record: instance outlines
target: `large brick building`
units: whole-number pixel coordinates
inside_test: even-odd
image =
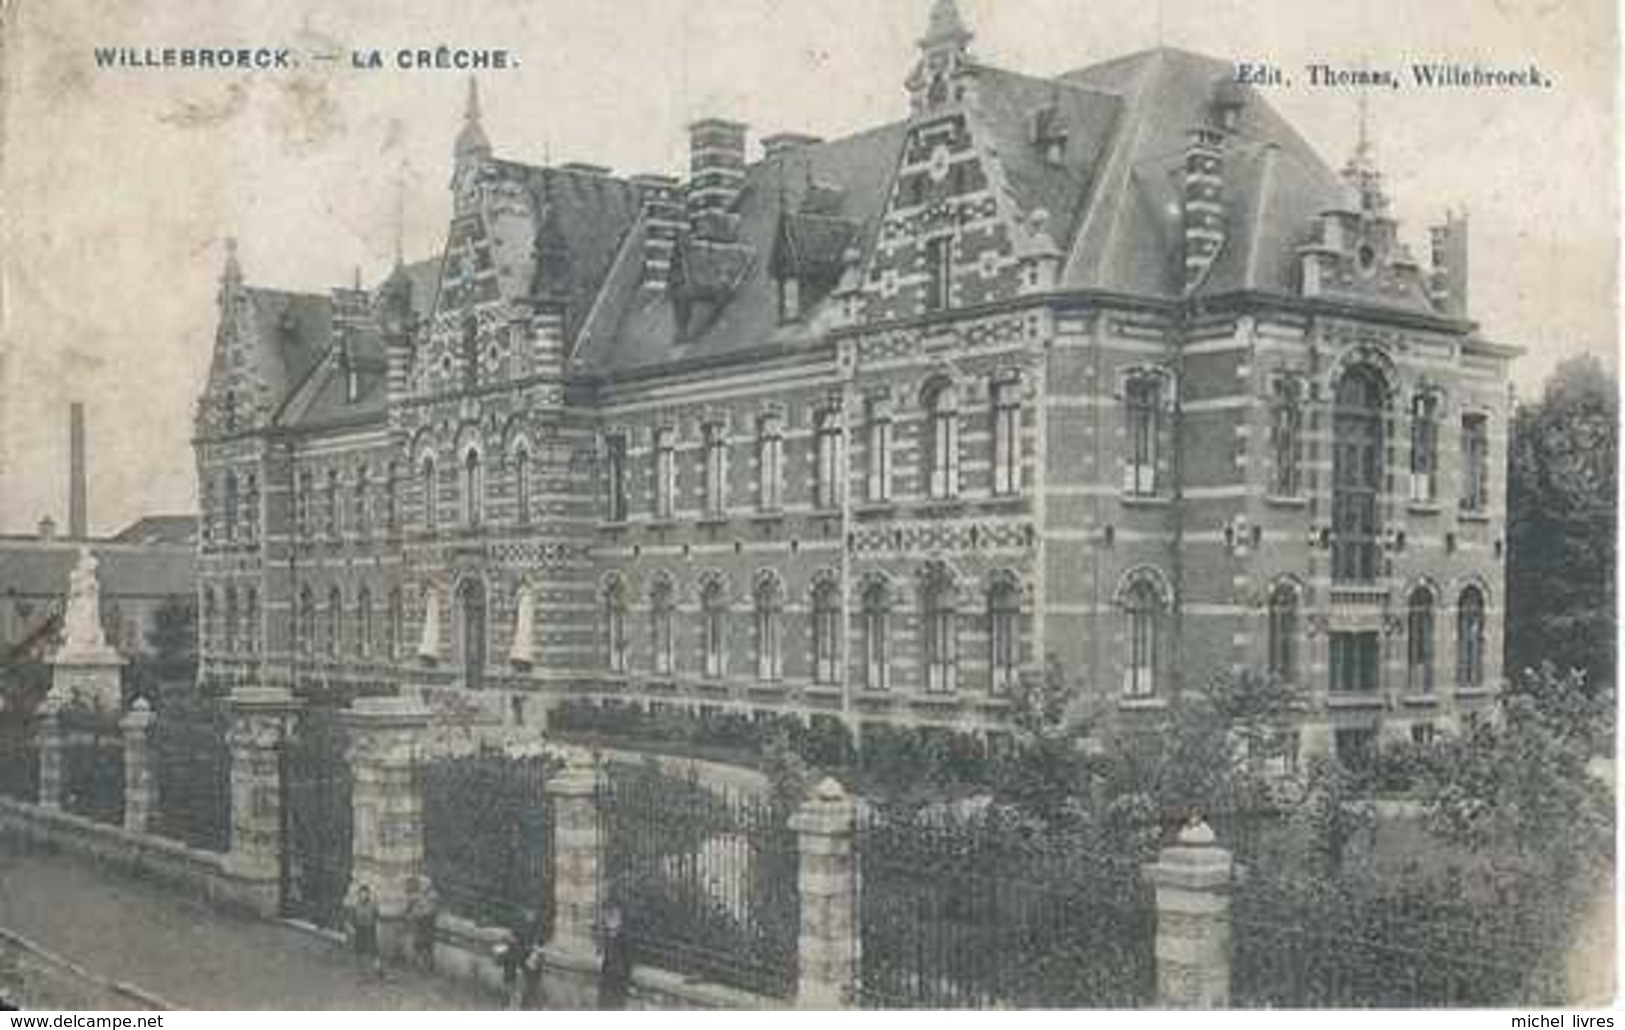
[[[1268,669],[1308,689],[1307,746],[1366,748],[1379,732],[1424,735],[1488,706],[1500,679],[1508,365],[1516,350],[1484,340],[1468,317],[1466,223],[1453,217],[1434,230],[1427,268],[1401,242],[1368,147],[1337,173],[1223,61],[1161,48],[1045,79],[980,64],[952,0],[937,0],[896,122],[835,141],[772,135],[751,155],[745,126],[715,118],[694,124],[689,177],[619,176],[589,165],[534,166],[494,156],[472,87],[454,156],[453,211],[440,257],[397,268],[380,287],[305,295],[247,285],[233,255],[219,285],[220,326],[196,439],[204,518],[200,583],[206,678],[290,686],[303,695],[393,689],[531,725],[559,698],[578,697],[983,730],[999,726],[1013,682],[1055,657],[1081,699],[1128,719],[1176,702],[1181,690],[1223,669]]]

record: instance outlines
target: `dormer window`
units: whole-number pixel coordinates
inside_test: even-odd
[[[1063,164],[1069,136],[1066,125],[1057,107],[1049,104],[1033,114],[1032,137],[1034,146],[1047,164],[1057,166]]]
[[[943,236],[926,241],[924,253],[926,279],[925,286],[924,307],[927,312],[938,312],[949,308],[950,297],[952,242],[951,237]]]

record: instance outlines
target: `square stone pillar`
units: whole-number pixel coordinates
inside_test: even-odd
[[[1178,1009],[1216,1009],[1229,1007],[1231,942],[1230,899],[1233,863],[1231,853],[1217,844],[1213,831],[1202,821],[1182,829],[1175,846],[1163,848],[1156,863],[1145,867],[1146,875],[1155,888],[1157,913],[1156,943],[1158,1007]]]
[[[554,823],[554,932],[543,952],[543,990],[551,1008],[582,1010],[596,1007],[598,981],[602,960],[599,932],[600,865],[597,802],[598,766],[590,755],[571,749],[564,768],[548,782],[547,789],[552,804]]]
[[[156,716],[145,698],[137,698],[130,710],[120,721],[124,746],[124,828],[135,833],[146,833],[157,804],[157,778],[151,764],[149,733]]]
[[[61,722],[61,700],[53,694],[48,693],[39,706],[37,713],[37,736],[39,769],[37,802],[43,809],[61,809],[66,786],[64,761],[66,741]]]
[[[351,891],[362,885],[370,887],[379,909],[379,944],[383,955],[405,958],[412,956],[411,928],[405,924],[409,880],[424,873],[423,804],[415,771],[431,712],[407,698],[359,698],[343,717],[349,740],[347,759],[351,768],[353,813]]]
[[[223,864],[227,888],[234,900],[264,916],[276,916],[280,907],[282,859],[282,814],[281,755],[290,720],[300,705],[285,688],[239,688],[230,695],[231,726],[230,735],[231,824],[230,847]]]
[[[828,777],[819,783],[793,816],[789,825],[798,835],[798,885],[800,894],[799,971],[796,1006],[803,1009],[829,1010],[853,1007],[860,948],[857,931],[854,844],[856,806],[838,782]]]

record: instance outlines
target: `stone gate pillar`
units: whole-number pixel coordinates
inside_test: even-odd
[[[553,935],[543,951],[543,988],[551,1007],[577,1010],[597,1007],[597,981],[602,960],[598,931],[598,907],[601,877],[597,804],[598,767],[589,754],[571,749],[565,767],[549,781],[547,787],[553,810],[554,827],[553,836],[554,860],[553,883],[555,918]]]
[[[278,914],[281,898],[282,838],[281,750],[300,703],[284,688],[252,687],[235,689],[228,699],[231,717],[230,744],[231,816],[230,847],[224,862],[225,889],[232,900],[266,916]]]
[[[1230,899],[1233,865],[1231,853],[1218,845],[1213,830],[1201,821],[1182,829],[1174,846],[1163,848],[1156,863],[1146,867],[1146,875],[1155,888],[1157,913],[1155,953],[1157,962],[1157,1003],[1159,1007],[1185,1009],[1215,1009],[1229,1007],[1231,942]]]
[[[148,831],[151,818],[157,807],[157,778],[152,767],[149,733],[156,717],[145,698],[137,698],[130,709],[120,721],[124,746],[124,828],[132,832],[143,833]]]
[[[854,844],[856,806],[838,782],[828,777],[819,783],[792,817],[790,826],[798,835],[798,885],[800,894],[799,967],[797,1008],[827,1010],[853,1007],[858,963]]]
[[[44,809],[61,809],[66,784],[64,761],[66,743],[61,722],[61,700],[53,694],[46,694],[37,711],[37,739],[39,770],[37,803]]]
[[[351,768],[353,817],[351,887],[369,885],[379,908],[379,945],[384,955],[409,958],[411,951],[411,929],[405,922],[409,879],[424,873],[423,805],[415,769],[430,718],[429,711],[408,698],[359,698],[343,716],[349,739],[347,758]]]

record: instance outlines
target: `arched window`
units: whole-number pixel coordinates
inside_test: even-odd
[[[674,516],[676,481],[675,448],[675,431],[670,428],[665,427],[655,430],[653,436],[651,476],[652,492],[652,513],[656,519],[667,520]]]
[[[1159,653],[1163,603],[1155,585],[1147,578],[1139,578],[1130,585],[1123,595],[1122,606],[1124,611],[1127,651],[1125,657],[1124,694],[1132,698],[1147,698],[1156,696],[1158,689]]]
[[[996,694],[1011,692],[1017,686],[1021,659],[1021,636],[1020,631],[1021,609],[1019,592],[1016,583],[1007,577],[1001,577],[992,584],[988,594],[989,636],[990,648],[989,660],[991,673],[990,690]]]
[[[373,614],[372,595],[369,587],[364,586],[358,591],[354,632],[356,653],[359,657],[366,658],[371,656],[373,637]]]
[[[1460,507],[1463,512],[1482,514],[1488,510],[1489,498],[1489,450],[1488,417],[1482,413],[1463,414],[1461,425],[1463,484]]]
[[[820,684],[833,684],[839,681],[839,635],[840,615],[836,582],[824,578],[815,584],[812,594],[812,642],[814,682]]]
[[[1124,385],[1124,399],[1127,435],[1124,492],[1132,496],[1155,496],[1158,488],[1157,466],[1160,454],[1162,429],[1163,379],[1159,375],[1143,373],[1130,377]]]
[[[714,580],[704,586],[701,599],[701,662],[704,675],[708,678],[717,679],[723,677],[725,666],[725,629],[727,610],[726,598],[721,583]]]
[[[420,476],[420,488],[424,529],[431,532],[436,529],[438,522],[438,499],[435,461],[432,455],[423,459]]]
[[[653,670],[658,674],[668,675],[674,672],[673,622],[674,618],[673,588],[668,580],[659,577],[651,588],[650,605],[650,634]]]
[[[240,631],[239,621],[238,598],[235,586],[228,586],[225,591],[225,618],[224,651],[233,654],[239,651],[240,645],[239,635]]]
[[[391,590],[388,600],[386,655],[391,659],[397,659],[402,655],[404,640],[404,603],[402,591],[398,587]]]
[[[392,461],[387,465],[383,487],[384,526],[386,533],[392,535],[399,531],[399,487],[398,483],[399,473],[397,462]]]
[[[814,504],[818,509],[827,510],[837,508],[841,472],[840,453],[840,418],[837,412],[825,410],[817,415],[815,429]]]
[[[1268,606],[1268,672],[1278,680],[1288,684],[1296,682],[1298,674],[1299,600],[1298,590],[1291,584],[1284,583],[1277,586],[1270,595]]]
[[[516,448],[513,455],[514,469],[514,488],[515,522],[521,526],[529,524],[531,507],[530,458],[529,448],[522,444]]]
[[[251,472],[246,475],[246,489],[244,495],[242,518],[245,539],[252,543],[257,539],[260,514],[260,498],[257,474]]]
[[[1483,592],[1476,586],[1467,586],[1459,596],[1457,610],[1457,685],[1466,688],[1475,688],[1483,685],[1486,647],[1486,607]]]
[[[1298,497],[1301,487],[1302,386],[1299,381],[1289,378],[1277,381],[1274,391],[1271,434],[1271,447],[1274,465],[1271,489],[1273,495],[1279,497]]]
[[[223,520],[224,524],[223,537],[228,542],[237,539],[239,511],[238,478],[234,471],[228,471],[225,477],[224,484]]]
[[[703,429],[705,509],[706,515],[717,516],[724,512],[726,504],[726,442],[725,427],[720,423],[707,423]]]
[[[604,439],[606,517],[609,522],[616,523],[625,521],[627,516],[626,458],[627,452],[626,437],[619,433],[606,435]]]
[[[311,590],[308,586],[301,589],[298,606],[298,626],[299,640],[297,649],[300,653],[309,655],[315,653],[317,646],[317,620],[315,599]]]
[[[760,509],[764,511],[778,511],[782,506],[783,459],[782,418],[774,412],[760,417],[758,426],[758,501]]]
[[[1425,587],[1417,587],[1409,596],[1407,607],[1407,683],[1410,691],[1429,692],[1434,686],[1435,642],[1435,599],[1432,591]]]
[[[335,586],[329,591],[326,627],[325,652],[329,657],[336,657],[340,654],[341,648],[344,613],[342,593],[339,587]]]
[[[924,457],[926,465],[924,470],[928,495],[932,498],[945,499],[957,496],[959,481],[959,441],[957,399],[951,384],[939,383],[930,388],[925,396],[926,416]]]
[[[1413,400],[1411,415],[1410,501],[1426,504],[1434,502],[1437,497],[1439,414],[1440,400],[1438,394],[1430,390],[1417,393]]]
[[[888,689],[890,681],[889,640],[889,602],[888,593],[884,583],[875,580],[863,590],[861,605],[861,636],[865,687],[870,690],[881,691]]]
[[[339,472],[335,469],[330,469],[327,473],[324,503],[325,531],[329,539],[336,539],[340,536],[341,510],[339,496]]]
[[[371,513],[369,507],[369,469],[363,464],[357,469],[353,495],[353,532],[356,537],[364,539],[371,534]]]
[[[476,691],[482,687],[487,660],[487,597],[485,585],[478,577],[469,576],[458,586],[457,607],[460,621],[461,653],[465,688]]]
[[[611,671],[623,673],[628,669],[626,622],[626,598],[624,583],[616,577],[606,585],[602,597],[602,636],[605,666]]]
[[[927,692],[941,694],[954,692],[956,684],[957,648],[957,614],[952,580],[944,574],[936,573],[927,578],[921,592],[921,608],[923,615],[923,641],[924,681]]]
[[[1384,388],[1374,369],[1356,366],[1344,374],[1337,387],[1334,402],[1333,483],[1333,581],[1352,583],[1371,583],[1377,578],[1379,557],[1379,498],[1384,478],[1382,409]]]
[[[782,588],[776,577],[769,576],[763,578],[757,585],[754,596],[754,613],[757,678],[765,682],[776,682],[782,677],[782,631],[783,605]]]
[[[891,465],[892,419],[886,404],[882,400],[876,399],[869,402],[867,413],[867,497],[870,502],[879,503],[890,500],[892,469]]]
[[[480,453],[477,448],[469,447],[464,455],[462,491],[464,508],[463,512],[465,524],[470,527],[480,526],[483,512],[483,476]]]
[[[1020,443],[1021,404],[1020,383],[1013,379],[993,383],[993,492],[998,495],[1015,495],[1021,490],[1021,466]]]

